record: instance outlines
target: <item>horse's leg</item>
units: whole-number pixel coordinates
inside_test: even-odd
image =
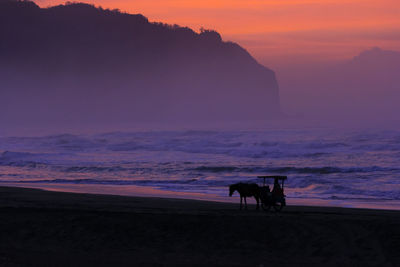
[[[256,210],[259,210],[259,197],[257,197],[255,196],[256,201],[257,203]]]
[[[245,204],[245,208],[247,211],[247,203],[246,196],[244,198]]]

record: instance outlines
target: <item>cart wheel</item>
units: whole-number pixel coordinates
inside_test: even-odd
[[[280,212],[282,209],[284,205],[282,202],[276,202],[273,207],[275,208],[273,209],[277,212]]]
[[[263,203],[262,202],[261,206],[264,211],[269,211],[271,209],[271,205],[270,205]]]

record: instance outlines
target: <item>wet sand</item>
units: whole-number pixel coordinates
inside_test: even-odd
[[[0,187],[0,266],[205,266],[370,266],[400,266],[400,211],[290,206],[280,213],[256,211],[254,205],[249,206],[249,210],[240,211],[237,204],[178,199],[171,199],[66,193],[11,187]]]

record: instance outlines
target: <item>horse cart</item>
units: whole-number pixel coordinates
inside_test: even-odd
[[[284,206],[286,206],[286,201],[284,193],[284,182],[287,178],[287,176],[258,176],[258,178],[263,179],[262,187],[260,185],[260,194],[261,206],[265,211],[269,211],[273,207],[275,211],[281,211]],[[274,183],[272,192],[270,188],[266,183],[266,179],[274,179]]]

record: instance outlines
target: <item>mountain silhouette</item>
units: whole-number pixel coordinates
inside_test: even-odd
[[[197,33],[186,27],[149,22],[147,18],[139,14],[135,15],[123,13],[117,10],[107,10],[82,3],[71,3],[42,9],[33,2],[25,1],[0,0],[0,78],[2,82],[0,102],[0,122],[52,122],[56,121],[105,122],[178,121],[182,122],[260,120],[280,114],[278,87],[274,72],[258,63],[248,52],[237,44],[223,41],[218,33],[212,30],[203,30]]]
[[[360,122],[369,126],[388,124],[393,126],[393,121],[398,120],[398,115],[400,111],[398,101],[400,98],[400,78],[399,74],[400,66],[400,52],[384,50],[379,48],[372,48],[361,53],[349,60],[304,72],[302,76],[292,79],[288,83],[282,78],[282,88],[290,88],[294,92],[298,92],[297,97],[293,97],[293,106],[297,105],[297,110],[308,111],[307,115],[322,118],[329,122],[334,120],[341,121]]]

